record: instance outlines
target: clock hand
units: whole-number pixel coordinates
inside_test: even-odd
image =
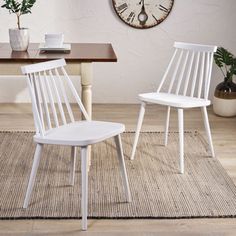
[[[145,4],[144,0],[142,0],[138,3],[141,4],[142,4],[141,12],[139,13],[138,18],[138,19],[140,23],[140,25],[143,25],[141,26],[145,25],[146,21],[148,20],[148,16],[145,10]]]

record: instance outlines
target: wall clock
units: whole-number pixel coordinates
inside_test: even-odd
[[[166,19],[170,12],[173,6],[174,2],[174,0],[112,0],[115,11],[121,19],[122,20],[127,24],[135,28],[142,29],[150,28],[155,26],[159,24],[164,20]]]

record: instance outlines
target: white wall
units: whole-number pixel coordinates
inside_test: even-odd
[[[184,41],[200,43],[221,45],[229,49],[236,55],[236,29],[235,25],[236,19],[236,0],[176,0],[171,13],[167,19],[158,26],[147,30],[136,30],[124,24],[115,14],[111,4],[112,0],[38,0],[33,9],[33,14],[23,17],[23,26],[31,28],[31,42],[41,42],[45,32],[64,32],[66,41],[71,42],[111,42],[117,54],[119,63],[97,63],[94,67],[94,79],[93,94],[94,102],[99,103],[137,103],[137,94],[144,91],[151,91],[155,89],[166,67],[172,53],[172,46],[174,41]],[[0,78],[0,102],[27,102],[28,98],[24,80],[13,78]],[[8,42],[8,27],[15,27],[15,19],[14,15],[9,15],[5,9],[0,9],[0,41]],[[214,67],[211,90],[211,97],[215,86],[222,78],[218,68]]]

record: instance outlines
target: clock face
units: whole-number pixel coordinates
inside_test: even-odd
[[[174,1],[175,0],[113,0],[113,5],[116,12],[121,19],[127,24],[133,27],[143,29],[150,28],[155,26],[161,23],[169,14],[172,8]]]

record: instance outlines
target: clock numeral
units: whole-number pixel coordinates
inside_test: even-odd
[[[159,20],[153,15],[152,14],[153,18],[157,21],[158,24]]]
[[[125,3],[117,7],[117,9],[120,13],[121,15],[126,9],[127,11],[128,7],[127,3]]]
[[[127,20],[129,22],[133,22],[133,21],[135,17],[135,13],[133,12],[131,12],[128,17]]]
[[[160,4],[159,6],[159,10],[163,11],[167,13],[170,11],[167,9],[167,8]]]

